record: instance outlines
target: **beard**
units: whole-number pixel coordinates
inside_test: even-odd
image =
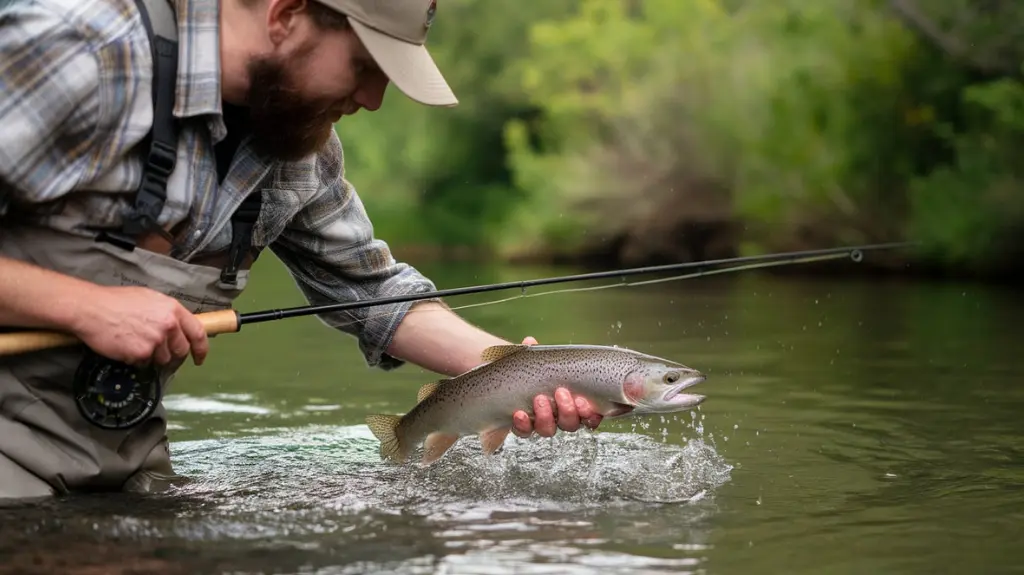
[[[249,61],[248,68],[250,83],[246,99],[250,115],[251,145],[258,154],[279,161],[297,161],[321,149],[330,137],[334,120],[330,113],[330,104],[327,100],[304,97],[288,70],[293,67],[276,57],[257,57]]]

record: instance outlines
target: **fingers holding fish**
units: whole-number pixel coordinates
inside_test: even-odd
[[[567,432],[574,432],[578,430],[580,426],[580,419],[575,402],[569,390],[562,388],[558,388],[555,392],[555,400],[557,423],[559,428]]]
[[[590,429],[596,429],[600,424],[602,420],[602,415],[596,411],[596,410],[586,398],[578,396],[574,399],[580,421]]]
[[[512,430],[515,435],[521,438],[527,438],[533,433],[533,423],[531,417],[523,410],[519,410],[513,413],[513,425]]]
[[[514,411],[512,431],[519,437],[526,438],[535,432],[542,437],[553,437],[558,429],[568,432],[579,431],[581,424],[593,429],[600,425],[601,417],[584,397],[575,397],[565,388],[558,388],[555,392],[553,405],[550,396],[541,393],[533,398],[533,418],[524,410]]]
[[[533,398],[533,418],[522,409],[513,413],[513,433],[522,438],[527,438],[534,432],[543,437],[553,437],[557,431],[556,422],[556,416],[557,408],[551,404],[549,396],[541,393]],[[578,415],[576,418],[578,428]]]
[[[527,438],[536,431],[540,436],[551,437],[556,433],[555,415],[547,396],[542,394],[535,397],[533,401],[534,418],[530,416],[525,410],[519,410],[513,413],[513,423],[512,430],[514,434],[521,438]],[[538,344],[537,340],[530,336],[523,338],[522,344],[529,346]]]
[[[535,396],[533,402],[534,420],[533,425],[534,431],[539,435],[543,437],[553,437],[557,431],[555,419],[554,409],[547,395],[542,394]]]

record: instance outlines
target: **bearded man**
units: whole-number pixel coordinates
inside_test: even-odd
[[[0,325],[65,331],[84,344],[0,358],[0,498],[24,498],[93,490],[156,491],[175,479],[167,447],[165,410],[154,401],[134,421],[118,409],[140,399],[130,393],[116,403],[80,381],[118,373],[135,382],[146,369],[161,390],[189,355],[200,366],[208,352],[207,334],[195,313],[228,308],[246,286],[251,262],[267,247],[282,261],[310,303],[350,301],[432,291],[435,285],[409,265],[395,260],[384,241],[376,238],[358,195],[345,178],[342,147],[332,126],[344,116],[380,108],[387,84],[394,83],[407,97],[430,106],[452,106],[458,102],[423,45],[437,7],[432,0],[130,0],[6,0],[0,8]],[[508,342],[466,323],[438,300],[322,315],[324,323],[355,337],[368,365],[390,370],[408,361],[441,374],[456,375],[478,364],[483,348]],[[560,389],[553,399],[537,396],[532,419],[525,411],[514,413],[509,426],[520,436],[597,426],[601,418],[588,403]]]

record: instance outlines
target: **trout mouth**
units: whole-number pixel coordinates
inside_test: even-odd
[[[667,391],[662,397],[662,401],[669,403],[695,405],[701,403],[706,397],[702,395],[692,394],[681,394],[683,390],[701,383],[706,380],[706,376],[702,374],[697,374],[689,377]]]

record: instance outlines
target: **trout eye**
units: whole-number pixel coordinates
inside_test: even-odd
[[[677,372],[668,372],[663,378],[664,382],[668,384],[672,384],[676,382],[680,379],[680,374]]]

